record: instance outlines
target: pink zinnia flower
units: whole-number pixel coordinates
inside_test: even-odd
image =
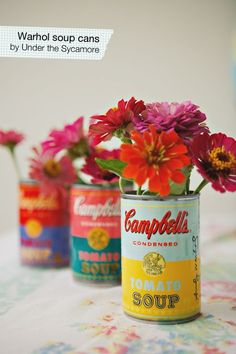
[[[146,110],[142,114],[142,118],[135,118],[135,125],[136,129],[142,132],[148,129],[149,124],[154,124],[157,130],[167,131],[172,129],[176,131],[180,137],[184,140],[185,143],[189,143],[193,138],[201,133],[210,131],[203,122],[207,119],[206,118],[205,114],[200,111],[198,106],[194,104],[190,101],[186,101],[182,103],[170,103],[166,102],[158,103],[151,103],[146,105]]]
[[[110,151],[103,149],[96,149],[93,154],[92,154],[85,160],[85,164],[81,170],[83,172],[90,176],[92,176],[92,178],[91,182],[94,183],[99,184],[110,183],[114,183],[118,182],[119,178],[114,174],[110,172],[99,167],[95,160],[95,158],[100,158],[105,160],[112,159],[119,159],[120,151],[119,149],[115,149],[111,151]]]
[[[129,138],[129,133],[133,126],[133,121],[134,117],[138,117],[142,111],[146,108],[142,100],[138,101],[133,97],[128,101],[120,100],[117,107],[109,109],[105,115],[95,115],[91,117],[92,121],[89,128],[89,136],[93,139],[95,144],[111,139],[113,135],[124,140],[125,138]]]
[[[86,137],[84,136],[83,125],[83,117],[79,117],[74,123],[66,125],[62,130],[54,130],[49,134],[49,138],[45,141],[42,144],[44,151],[49,151],[55,154],[63,150],[67,150],[72,159],[73,158],[84,156],[88,155],[88,143]]]
[[[60,193],[64,194],[69,186],[77,180],[76,172],[72,164],[71,160],[68,156],[64,156],[58,159],[50,152],[41,150],[42,149],[33,148],[34,154],[35,152],[35,157],[30,159],[30,168],[29,177],[39,182],[43,193],[47,194],[56,193]]]
[[[5,146],[3,147],[7,148],[11,155],[15,167],[16,173],[20,181],[21,177],[20,168],[19,169],[18,161],[15,154],[15,147],[19,144],[24,140],[24,135],[14,130],[10,130],[6,131],[0,130],[0,145]]]
[[[24,135],[13,130],[6,131],[0,130],[0,145],[2,145],[10,149],[11,150],[13,150],[15,146],[24,140]]]
[[[193,141],[190,147],[192,154],[192,159],[193,163],[197,166],[198,171],[203,177],[206,181],[211,182],[213,188],[220,192],[230,191],[232,192],[236,191],[236,141],[232,137],[228,137],[224,134],[220,133],[209,135],[208,133],[204,133],[204,134],[197,136]]]

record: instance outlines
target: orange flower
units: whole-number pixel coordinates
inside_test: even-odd
[[[170,181],[177,183],[183,183],[185,179],[184,175],[180,170],[191,163],[190,158],[186,155],[188,151],[182,140],[175,131],[164,132],[158,133],[153,125],[150,125],[148,130],[143,133],[140,133],[136,131],[131,131],[131,139],[135,142],[132,144],[122,144],[120,157],[122,161],[127,163],[127,165],[123,171],[123,177],[133,179],[140,187],[149,179],[149,191],[158,193],[162,196],[167,196],[170,192]]]

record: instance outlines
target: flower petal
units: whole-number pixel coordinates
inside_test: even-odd
[[[182,183],[184,182],[186,178],[184,174],[180,171],[174,171],[173,173],[172,171],[171,180],[174,182],[180,184],[178,183]]]
[[[159,192],[161,196],[168,196],[170,193],[170,185],[168,184],[162,184],[160,189]]]
[[[159,176],[155,175],[153,177],[149,179],[149,190],[150,192],[154,192],[158,193],[161,187],[160,179]]]

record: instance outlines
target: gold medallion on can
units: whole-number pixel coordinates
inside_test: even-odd
[[[146,273],[153,276],[161,275],[165,269],[166,265],[166,262],[163,256],[155,252],[150,252],[146,254],[143,259],[143,268]]]
[[[27,235],[31,238],[35,238],[39,237],[42,232],[43,228],[42,224],[36,219],[28,219],[27,223],[26,221],[25,230]]]
[[[90,247],[96,250],[101,250],[107,247],[109,243],[109,235],[107,231],[105,229],[97,227],[98,228],[95,228],[91,229],[88,235],[88,243]]]

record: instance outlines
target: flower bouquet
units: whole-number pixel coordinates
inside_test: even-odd
[[[120,192],[118,186],[119,179],[114,173],[100,167],[96,164],[95,159],[110,160],[118,159],[120,154],[120,149],[108,150],[97,146],[81,132],[82,122],[82,117],[72,125],[65,127],[63,131],[53,131],[42,145],[45,152],[56,153],[66,152],[75,165],[81,157],[84,158],[81,165],[76,167],[76,180],[71,187],[70,194],[70,216],[71,250],[71,266],[75,280],[90,282],[98,284],[120,282],[121,264],[120,217]]]
[[[80,116],[74,123],[66,125],[62,130],[52,130],[46,140],[41,143],[39,147],[33,147],[33,157],[30,158],[29,173],[29,179],[22,179],[16,157],[16,148],[24,139],[23,135],[14,131],[0,131],[0,144],[8,149],[14,161],[19,181],[20,197],[20,201],[19,205],[20,209],[19,215],[20,233],[20,249],[21,261],[23,264],[36,266],[64,266],[69,264],[70,257],[69,240],[70,233],[69,222],[69,196],[73,184],[78,183],[88,187],[92,184],[111,186],[117,185],[118,178],[114,174],[100,168],[95,162],[95,157],[104,159],[109,158],[117,158],[119,155],[118,150],[110,151],[96,147],[91,144],[84,130],[83,125],[84,118]]]
[[[106,161],[96,157],[96,161],[101,168],[109,170],[119,176],[119,182],[122,193],[121,202],[122,269],[123,306],[125,313],[136,318],[164,323],[176,323],[189,321],[200,315],[200,268],[199,245],[199,193],[209,182],[215,190],[222,193],[226,191],[234,192],[236,188],[236,141],[222,133],[211,134],[206,124],[206,115],[200,111],[199,107],[189,101],[181,103],[155,103],[145,104],[132,98],[128,101],[120,100],[117,107],[109,109],[106,114],[93,116],[89,128],[89,136],[96,144],[110,139],[114,136],[121,140],[120,158]],[[190,184],[192,172],[195,167],[203,179],[194,189]],[[135,182],[137,188],[131,192],[124,191],[123,184],[126,180]]]

